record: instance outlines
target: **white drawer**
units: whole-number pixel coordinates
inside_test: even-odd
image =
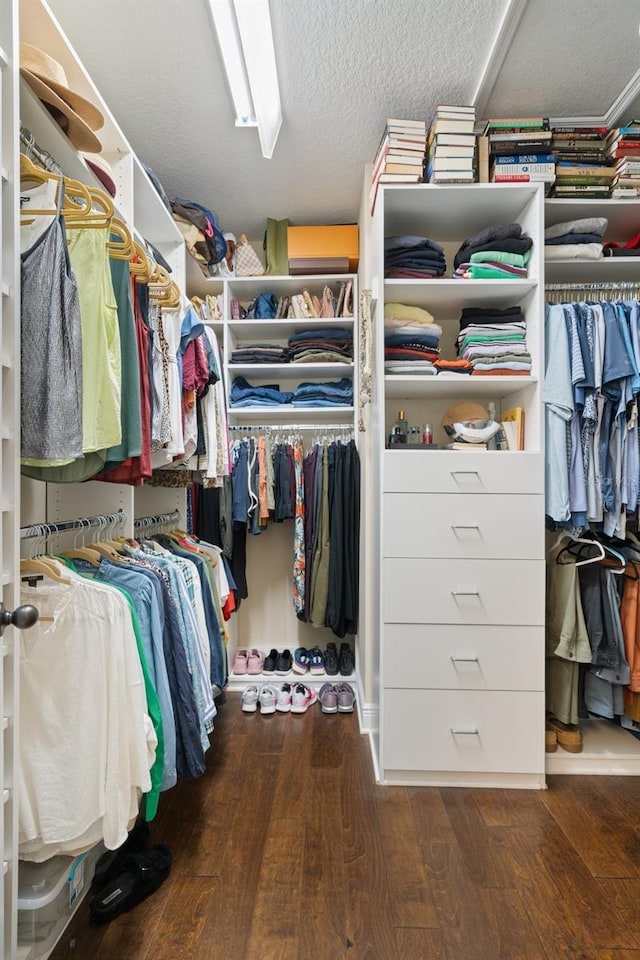
[[[392,687],[421,689],[543,691],[545,678],[545,650],[544,627],[478,626],[465,627],[450,625],[386,624],[383,628],[383,666],[382,685],[386,688]]]
[[[383,563],[383,620],[388,623],[543,625],[545,614],[545,563],[541,560],[450,560],[384,558]]]
[[[405,493],[385,493],[383,501],[383,556],[390,557],[532,559],[544,559],[544,497],[532,495],[501,495]]]
[[[382,726],[382,765],[384,770],[489,772],[500,773],[543,773],[545,765],[544,742],[544,693],[455,691],[387,690],[384,694]]]
[[[389,492],[542,494],[544,490],[544,464],[542,455],[537,452],[487,452],[467,453],[463,451],[431,451],[391,450],[384,453],[383,464],[383,491]]]

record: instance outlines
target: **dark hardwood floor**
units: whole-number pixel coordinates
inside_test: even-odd
[[[359,735],[356,716],[326,716],[316,706],[302,717],[243,715],[236,694],[220,710],[205,777],[182,784],[162,797],[150,842],[167,842],[175,858],[171,876],[151,898],[103,928],[91,924],[86,900],[52,955],[52,960],[399,960],[640,960],[640,788],[636,778],[600,777],[551,777],[547,792],[383,787],[374,783],[367,739]]]

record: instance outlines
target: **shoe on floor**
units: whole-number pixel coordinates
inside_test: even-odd
[[[260,688],[256,685],[249,686],[243,691],[241,699],[241,707],[244,712],[256,712],[260,693]]]
[[[247,661],[247,674],[252,675],[257,675],[262,674],[265,657],[265,654],[261,651],[255,648],[248,650]]]
[[[314,690],[302,683],[295,684],[292,696],[291,714],[301,714],[306,712],[309,707],[315,703],[317,699],[317,695]]]
[[[567,724],[553,717],[548,717],[547,722],[556,733],[557,742],[565,751],[573,753],[581,753],[583,748],[582,734],[578,725],[572,724]]]
[[[545,727],[545,753],[551,753],[556,752],[558,747],[557,734],[556,732],[547,719]]]
[[[299,647],[294,652],[292,668],[295,673],[302,675],[306,674],[309,669],[309,662],[310,660],[307,648],[303,647]]]
[[[280,712],[290,712],[292,704],[292,687],[290,683],[286,682],[281,685],[276,694],[276,709]]]
[[[290,650],[285,649],[278,656],[276,661],[275,672],[278,675],[286,675],[292,670],[292,656]]]
[[[100,890],[114,879],[122,871],[124,862],[131,853],[141,853],[146,847],[150,831],[148,825],[144,820],[138,819],[126,839],[120,847],[114,850],[106,850],[97,861],[91,887],[95,892]]]
[[[130,853],[122,865],[122,871],[94,897],[90,904],[90,911],[93,919],[100,923],[104,923],[131,909],[150,895],[162,884],[169,874],[172,861],[171,853],[165,844],[157,844],[142,852]]]
[[[279,655],[277,649],[272,648],[269,652],[265,658],[263,666],[263,673],[275,673],[276,663]]]
[[[232,672],[237,675],[246,675],[248,668],[248,650],[245,648],[238,648],[235,653],[232,664]]]
[[[325,671],[324,656],[319,647],[314,647],[309,654],[310,661],[309,666],[310,673],[315,676],[324,675]]]
[[[339,657],[339,672],[341,676],[349,676],[353,674],[355,667],[354,654],[349,644],[345,642],[342,642]]]
[[[276,687],[270,684],[264,684],[260,689],[258,698],[260,706],[261,713],[265,715],[274,714],[276,709],[276,703],[277,691]]]
[[[324,653],[325,667],[325,673],[329,676],[337,676],[339,672],[339,663],[337,650],[335,643],[328,643]]]
[[[342,682],[335,685],[335,688],[337,696],[337,708],[338,712],[352,712],[354,708],[355,698],[355,692],[353,688],[350,684]]]
[[[319,691],[318,696],[322,712],[329,714],[336,713],[338,712],[338,697],[335,685],[331,683],[324,683]]]

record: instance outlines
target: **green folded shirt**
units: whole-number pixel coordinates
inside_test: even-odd
[[[525,267],[530,259],[531,249],[522,254],[517,254],[504,251],[484,251],[472,254],[470,258],[470,263],[499,262],[519,267]]]

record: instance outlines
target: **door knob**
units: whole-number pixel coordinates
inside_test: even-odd
[[[0,603],[0,636],[2,636],[6,627],[12,625],[20,629],[25,629],[33,626],[38,620],[39,614],[37,608],[32,605],[21,605],[13,611],[6,609],[3,603]]]

